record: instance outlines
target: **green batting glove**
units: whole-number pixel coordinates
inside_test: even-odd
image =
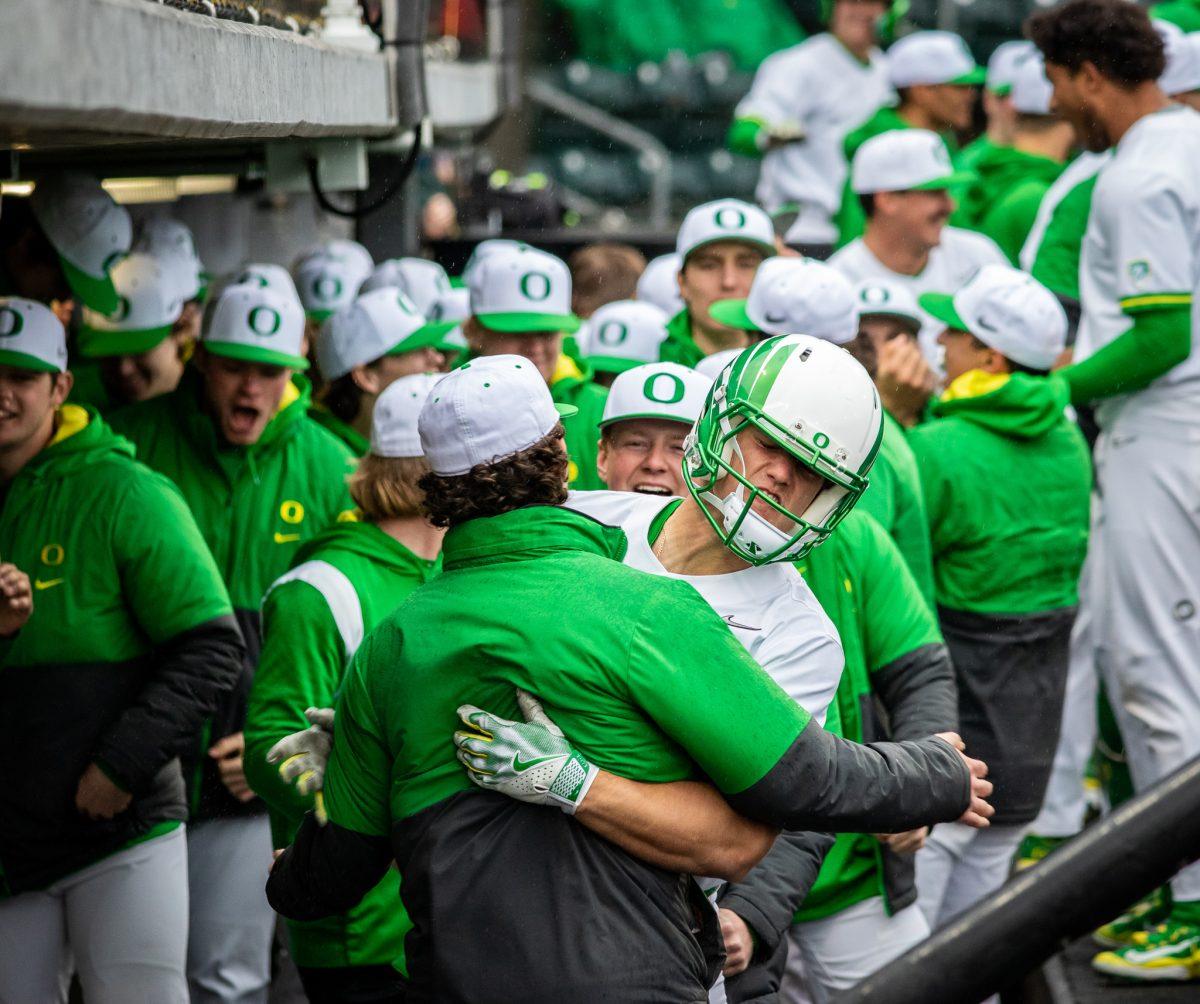
[[[527,803],[556,806],[572,816],[587,793],[599,770],[574,749],[534,697],[518,689],[517,698],[526,722],[520,723],[502,719],[471,705],[459,706],[458,715],[469,731],[455,731],[454,738],[458,758],[475,784]]]

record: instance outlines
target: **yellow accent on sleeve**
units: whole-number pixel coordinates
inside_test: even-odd
[[[991,373],[978,369],[974,369],[962,374],[948,386],[941,399],[945,401],[981,396],[994,392],[1008,382],[1010,378],[1010,374]]]
[[[1141,295],[1124,298],[1120,302],[1120,307],[1123,312],[1127,312],[1155,308],[1189,306],[1193,300],[1192,294],[1185,292],[1178,293],[1162,293]]]

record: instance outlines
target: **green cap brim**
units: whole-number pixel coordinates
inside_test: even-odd
[[[725,235],[720,235],[700,242],[688,249],[683,255],[682,264],[686,264],[688,258],[698,250],[712,244],[722,242],[732,242],[745,244],[762,251],[768,258],[777,255],[778,251],[774,244],[768,244],[751,238]]]
[[[651,419],[675,422],[691,427],[694,423],[678,416],[660,413],[630,413],[612,417],[599,423],[598,428],[602,429],[620,422],[641,419]]]
[[[749,317],[746,311],[747,299],[728,299],[715,302],[709,309],[710,316],[721,324],[747,331],[757,331],[758,327]]]
[[[238,360],[303,370],[308,369],[310,364],[306,358],[255,346],[239,343],[212,341],[206,339],[202,343],[206,350],[215,355]]]
[[[305,314],[308,319],[323,323],[337,311],[333,310],[306,310]]]
[[[573,405],[556,403],[553,405],[561,418],[568,418],[578,414],[579,409]]]
[[[596,372],[619,374],[638,366],[645,365],[645,362],[622,357],[602,356],[587,356],[584,361]]]
[[[976,179],[977,175],[970,171],[954,171],[950,175],[928,182],[912,186],[907,190],[914,191],[925,191],[944,190],[967,185]]]
[[[59,260],[70,288],[83,304],[93,310],[105,315],[113,314],[119,307],[120,301],[110,276],[106,274],[101,278],[91,276],[84,272],[60,255]]]
[[[0,364],[10,366],[15,368],[40,372],[56,373],[63,372],[53,364],[32,355],[11,350],[0,349]]]
[[[436,348],[441,344],[443,335],[454,327],[457,322],[431,322],[418,329],[387,352],[386,355],[394,356],[424,348]]]
[[[986,81],[986,68],[978,66],[967,73],[945,82],[949,84],[961,86],[976,86],[983,85]]]
[[[454,289],[465,288],[466,286],[466,281],[464,277],[460,275],[456,276],[449,276],[450,287]]]
[[[994,87],[987,87],[988,91],[997,97],[1006,97],[1010,95],[1012,90],[1012,83],[998,84]]]
[[[966,331],[970,330],[957,312],[951,295],[939,293],[926,293],[919,296],[918,301],[922,309],[949,327],[961,331]]]
[[[482,326],[490,330],[502,333],[525,332],[557,332],[572,333],[578,330],[582,322],[575,314],[558,315],[523,312],[475,315]]]
[[[119,331],[113,331],[98,329],[83,324],[80,329],[79,346],[81,354],[88,358],[97,358],[124,355],[137,355],[148,351],[162,342],[173,331],[170,325],[150,329]]]

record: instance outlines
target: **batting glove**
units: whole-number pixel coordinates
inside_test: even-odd
[[[268,763],[279,764],[279,774],[285,783],[293,783],[301,796],[313,795],[316,818],[321,826],[327,822],[323,796],[323,781],[332,745],[335,711],[330,708],[308,708],[304,714],[312,727],[285,737],[272,746],[266,757]]]

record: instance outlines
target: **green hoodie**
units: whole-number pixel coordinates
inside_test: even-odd
[[[370,440],[364,436],[349,424],[339,419],[321,404],[315,404],[308,408],[307,415],[312,421],[321,426],[338,438],[350,451],[356,457],[361,458],[370,450]]]
[[[982,151],[974,158],[972,169],[978,176],[962,194],[957,218],[959,225],[982,232],[996,241],[1014,265],[1019,264],[1019,255],[1036,218],[1039,205],[1046,192],[1062,172],[1065,165],[1049,158],[1021,151],[1012,147],[993,146],[988,150]]]
[[[931,409],[935,419],[912,430],[908,438],[919,465],[931,529],[937,603],[943,608],[979,613],[1018,615],[1074,606],[1078,601],[1077,585],[1088,537],[1091,466],[1087,446],[1078,428],[1063,414],[1063,403],[1048,379],[1024,374],[989,374],[975,369],[957,378]]]
[[[706,356],[698,347],[691,333],[691,320],[690,311],[686,307],[669,320],[667,327],[667,337],[660,347],[660,362],[671,362],[693,368]]]
[[[263,604],[263,646],[247,709],[245,768],[250,785],[268,804],[275,848],[287,847],[312,800],[281,779],[275,767],[266,763],[266,754],[277,740],[306,727],[305,708],[333,706],[346,667],[360,640],[417,587],[440,572],[440,559],[426,561],[371,523],[343,522],[334,525],[298,549],[290,572],[273,584]],[[344,915],[313,922],[288,922],[292,953],[298,965],[308,967],[372,965],[402,961],[404,935],[409,926],[404,909],[397,909],[399,874],[393,869],[361,901]],[[344,610],[344,585],[350,585],[360,621],[358,636],[344,637],[333,609]],[[345,577],[331,589],[328,583],[328,565]]]

